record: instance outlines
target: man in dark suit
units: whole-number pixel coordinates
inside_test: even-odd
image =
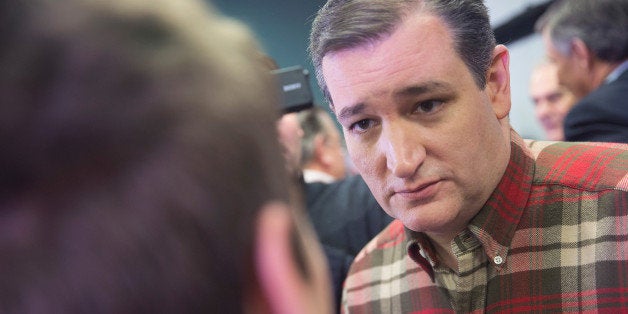
[[[324,244],[341,249],[354,258],[364,246],[393,220],[379,205],[361,176],[355,175],[333,183],[305,183],[306,207],[317,234]]]
[[[581,99],[566,116],[564,124],[566,141],[628,142],[628,67],[628,0],[572,0],[556,2],[537,23],[537,30],[542,33],[548,57],[557,64],[559,81]]]

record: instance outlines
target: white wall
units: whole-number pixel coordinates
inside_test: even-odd
[[[538,34],[534,34],[507,45],[510,51],[511,92],[512,96],[512,107],[510,115],[511,126],[524,138],[540,139],[544,139],[544,133],[534,116],[533,105],[528,93],[528,81],[533,67],[544,58],[544,49],[541,38]],[[513,16],[523,11],[529,6],[545,2],[547,0],[485,0],[485,3],[489,9],[491,20],[493,26],[499,26]]]
[[[512,106],[510,117],[513,128],[524,138],[540,139],[544,139],[544,132],[534,115],[533,104],[528,92],[528,86],[529,80],[533,67],[544,58],[544,48],[541,39],[539,35],[533,35],[507,46],[510,50],[511,56],[510,68],[511,72],[511,84]]]

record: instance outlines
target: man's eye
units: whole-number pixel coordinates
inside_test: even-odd
[[[559,101],[562,97],[563,96],[562,93],[558,92],[552,94],[547,97],[548,101],[553,103]]]
[[[374,121],[369,119],[365,119],[356,122],[350,125],[349,130],[354,131],[359,133],[364,132],[373,126],[374,122]]]
[[[421,113],[430,113],[434,111],[436,109],[444,103],[442,101],[434,100],[428,100],[430,101],[425,101],[417,104],[417,111]]]

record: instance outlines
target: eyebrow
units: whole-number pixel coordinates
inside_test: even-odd
[[[440,92],[452,91],[453,89],[451,85],[447,83],[440,81],[429,81],[419,85],[414,85],[403,88],[393,93],[396,99],[411,96],[419,96],[427,93]]]
[[[355,115],[357,115],[363,112],[366,107],[365,103],[361,102],[344,108],[337,114],[337,119],[340,121],[347,119]]]
[[[393,92],[394,97],[397,102],[404,98],[420,96],[428,93],[441,92],[450,92],[454,90],[450,84],[440,81],[430,81],[417,85],[413,85],[405,87]],[[366,103],[360,102],[353,105],[348,106],[339,111],[337,115],[338,120],[341,121],[362,113],[367,107]]]

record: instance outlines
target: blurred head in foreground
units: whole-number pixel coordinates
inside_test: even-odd
[[[329,311],[331,302],[323,258],[297,205],[286,178],[275,127],[278,112],[268,71],[261,62],[257,45],[245,27],[214,12],[199,0],[123,0],[65,1],[31,0],[27,1],[3,1],[0,5],[0,147],[0,312],[7,313],[121,313],[212,312],[223,313],[286,312],[296,308],[319,313]]]

